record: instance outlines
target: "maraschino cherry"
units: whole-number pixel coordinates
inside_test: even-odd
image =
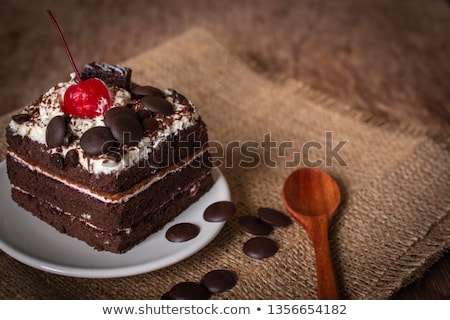
[[[95,78],[90,78],[86,80],[82,80],[79,72],[75,65],[74,60],[70,52],[61,30],[50,9],[47,12],[55,27],[60,37],[78,81],[78,83],[71,86],[65,91],[63,102],[61,105],[61,109],[66,115],[77,116],[83,118],[93,118],[97,116],[102,115],[111,107],[111,99],[109,91],[106,85],[102,80]]]

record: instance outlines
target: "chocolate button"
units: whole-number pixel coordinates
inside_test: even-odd
[[[287,215],[281,212],[274,209],[262,207],[263,208],[259,208],[257,212],[260,218],[265,222],[274,226],[279,227],[284,227],[290,225],[292,221]]]
[[[164,115],[170,115],[174,113],[174,110],[172,104],[166,100],[162,98],[153,96],[144,96],[146,97],[142,98],[142,103],[149,111],[157,113]]]
[[[132,116],[128,114],[119,114],[112,117],[109,126],[111,130],[113,137],[123,145],[132,146],[137,145],[140,139],[143,137],[144,133],[142,126],[136,116]]]
[[[111,108],[105,113],[104,118],[104,122],[106,125],[106,126],[110,127],[112,121],[115,116],[125,114],[135,117],[137,117],[136,113],[131,109],[127,107],[113,107],[115,108]]]
[[[169,290],[169,295],[172,299],[177,300],[208,300],[211,294],[203,285],[193,282],[181,282],[172,287],[170,291]]]
[[[64,140],[63,144],[66,148],[68,146],[73,142],[74,138],[73,134],[70,132],[66,132],[66,133],[63,140]]]
[[[266,223],[262,220],[255,216],[246,215],[239,217],[239,225],[242,230],[256,235],[267,235],[272,232],[273,228],[272,226]]]
[[[22,124],[30,120],[31,118],[32,117],[28,114],[17,114],[12,116],[12,120],[19,124]]]
[[[64,167],[64,159],[62,155],[58,153],[53,153],[55,154],[51,154],[50,159],[50,161],[53,167],[54,167],[57,169],[63,169]]]
[[[73,168],[77,166],[79,162],[79,156],[77,151],[73,149],[67,152],[65,158],[65,162],[68,167],[72,167]]]
[[[46,139],[47,145],[49,148],[53,148],[61,146],[64,144],[65,136],[66,136],[67,126],[65,118],[62,116],[55,116],[55,117],[51,119],[47,126],[46,131]]]
[[[204,220],[211,222],[221,222],[226,220],[231,217],[235,214],[237,210],[236,206],[232,202],[228,201],[220,201],[212,204],[207,207],[204,212],[203,216]]]
[[[248,256],[257,259],[262,259],[270,257],[274,255],[278,250],[278,245],[272,240],[266,237],[256,237],[249,240],[244,244],[243,248],[243,252]]]
[[[101,126],[97,126],[89,129],[83,134],[80,140],[80,145],[86,154],[93,156],[99,155],[105,153],[114,148],[118,147],[118,142],[116,141],[109,128]]]
[[[143,123],[144,130],[148,132],[152,132],[158,129],[159,127],[159,123],[156,119],[152,118],[146,118],[145,120],[144,118],[142,125]]]
[[[199,234],[200,230],[198,226],[190,223],[181,223],[174,225],[167,230],[166,233],[166,239],[172,242],[184,242],[190,240],[194,238]]]
[[[155,96],[163,98],[165,98],[165,93],[161,90],[158,88],[151,86],[136,86],[131,89],[132,94],[139,96]]]
[[[234,287],[237,281],[235,274],[233,272],[226,270],[214,270],[209,272],[203,276],[200,283],[208,289],[212,293],[218,293],[226,291]]]
[[[173,89],[168,89],[169,95],[171,97],[172,97],[174,103],[186,105],[189,103],[188,99],[184,96]]]
[[[146,119],[150,117],[151,117],[151,115],[150,111],[149,111],[145,109],[141,109],[136,111],[136,114],[140,121],[142,122]]]
[[[172,297],[170,296],[170,292],[166,292],[161,296],[161,300],[172,300]]]

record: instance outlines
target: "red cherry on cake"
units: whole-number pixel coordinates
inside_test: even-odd
[[[65,93],[63,102],[61,106],[62,111],[67,115],[76,116],[84,118],[93,118],[97,116],[105,114],[111,105],[111,99],[109,91],[105,84],[102,80],[95,78],[90,78],[69,87],[68,88]]]
[[[47,10],[48,14],[54,25],[59,35],[65,49],[70,62],[78,80],[78,83],[71,86],[66,90],[61,108],[66,115],[77,116],[83,118],[93,118],[97,116],[102,115],[111,107],[111,99],[108,88],[102,80],[95,78],[91,78],[86,80],[82,80],[61,30],[51,11]]]

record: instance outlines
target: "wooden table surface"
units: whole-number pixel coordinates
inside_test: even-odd
[[[220,1],[193,0],[187,1],[166,0],[106,1],[48,1],[2,0],[0,4],[0,62],[0,84],[0,115],[29,103],[71,71],[68,61],[45,11],[49,7],[58,19],[74,56],[79,65],[96,60],[117,63],[155,46],[191,27],[206,27],[253,67],[276,81],[284,81],[290,78],[297,79],[351,107],[367,112],[375,118],[413,127],[429,132],[431,136],[450,134],[450,3],[443,0],[376,0],[370,1],[348,0]],[[450,299],[450,253],[448,253],[419,279],[396,294],[393,299]]]

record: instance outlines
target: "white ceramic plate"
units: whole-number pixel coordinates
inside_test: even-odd
[[[223,227],[226,222],[214,223],[208,222],[203,219],[203,213],[207,206],[217,201],[230,200],[230,192],[226,181],[219,169],[213,168],[215,183],[211,190],[160,231],[150,236],[143,242],[124,254],[115,254],[108,252],[98,252],[81,241],[61,233],[18,206],[11,198],[9,181],[6,170],[6,164],[4,160],[0,165],[0,184],[1,188],[0,199],[1,206],[0,213],[0,249],[18,261],[41,270],[62,275],[91,278],[104,278],[128,276],[153,271],[176,263],[194,254],[203,248],[214,239]],[[165,237],[165,232],[170,226],[182,222],[189,222],[200,226],[200,234],[193,239],[182,243],[171,243]]]

